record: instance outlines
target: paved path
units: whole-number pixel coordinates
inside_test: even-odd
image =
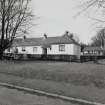
[[[0,86],[0,105],[77,105],[79,104],[74,104],[67,101],[65,101],[58,99],[49,98],[45,96],[31,95],[33,94],[26,93],[22,91],[19,91],[15,89],[10,89]]]

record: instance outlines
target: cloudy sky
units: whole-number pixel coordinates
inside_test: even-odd
[[[59,36],[63,34],[67,29],[70,32],[74,33],[79,37],[80,41],[88,43],[89,42],[90,42],[91,37],[95,35],[96,29],[95,29],[93,20],[89,19],[86,14],[83,14],[75,18],[73,17],[79,12],[80,8],[79,10],[80,1],[82,0],[33,0],[32,2],[32,6],[33,12],[36,16],[40,17],[39,19],[35,20],[35,22],[37,25],[33,27],[32,31],[30,36],[35,37],[41,37],[45,33],[49,36]]]

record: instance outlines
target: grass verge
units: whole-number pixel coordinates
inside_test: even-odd
[[[26,87],[30,88],[44,91],[61,95],[70,96],[70,97],[79,98],[91,101],[93,101],[101,103],[105,103],[105,65],[87,64],[75,63],[53,62],[0,62],[0,82],[3,82],[13,84],[19,86]]]
[[[105,103],[105,90],[101,89],[100,91],[98,88],[95,88],[91,86],[91,88],[89,87],[81,86],[77,86],[70,84],[62,82],[55,82],[47,80],[43,80],[31,79],[27,79],[21,78],[17,76],[10,75],[0,74],[0,82],[10,83],[11,84],[24,87],[35,89],[43,91],[57,94],[71,97],[76,98],[78,98],[90,101],[102,103]]]

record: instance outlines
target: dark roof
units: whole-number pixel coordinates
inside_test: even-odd
[[[85,51],[102,51],[104,50],[100,47],[86,47],[82,50]]]
[[[54,37],[48,37],[46,40],[45,38],[44,44],[68,44],[75,43],[75,41],[70,38],[71,37],[65,35],[65,36],[60,37],[62,36]]]
[[[26,38],[25,40],[21,39],[15,39],[13,43],[13,46],[40,46],[42,41],[42,38]]]
[[[43,37],[39,38],[26,38],[25,40],[21,39],[15,39],[13,43],[13,46],[40,46],[41,45],[43,47],[50,47],[50,45],[55,44],[72,44],[72,43],[80,45],[75,41],[75,40],[71,38],[67,35],[62,35],[64,36],[51,37],[47,37],[47,39],[41,38]]]

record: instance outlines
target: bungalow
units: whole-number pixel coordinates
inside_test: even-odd
[[[97,47],[87,46],[89,47],[85,47],[83,50],[83,55],[92,55],[95,56],[93,55],[102,56],[103,55],[103,51],[104,51],[101,47]]]
[[[51,37],[47,37],[46,33],[45,35],[44,33],[44,37],[38,38],[29,38],[19,39],[15,39],[11,48],[11,50],[10,48],[7,52],[6,50],[7,53],[9,51],[10,53],[14,51],[17,51],[18,54],[25,54],[40,55],[51,56],[55,57],[55,56],[59,58],[58,56],[63,57],[62,59],[66,57],[66,58],[74,56],[78,59],[80,58],[80,45],[73,39],[73,35],[70,35],[66,32],[63,36]]]

